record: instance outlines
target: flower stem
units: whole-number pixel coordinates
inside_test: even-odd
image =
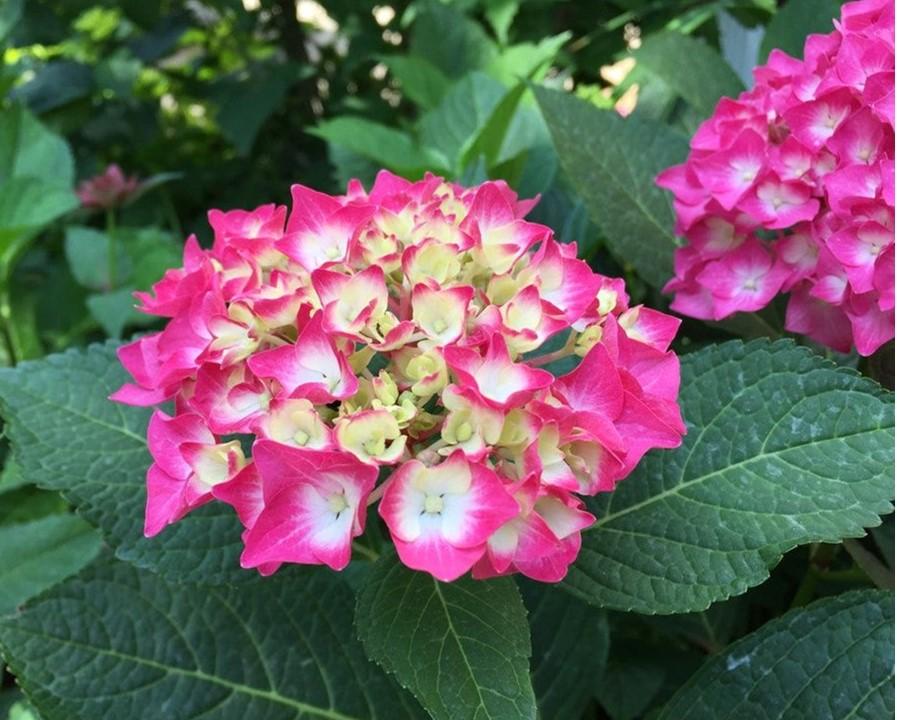
[[[111,207],[106,209],[106,232],[108,240],[108,281],[109,289],[115,289],[117,282],[117,247],[115,237],[115,222],[114,211]]]

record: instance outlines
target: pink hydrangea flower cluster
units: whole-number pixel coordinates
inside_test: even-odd
[[[105,209],[114,208],[127,203],[141,188],[141,181],[135,176],[126,176],[120,167],[116,164],[110,164],[102,173],[81,182],[78,186],[76,193],[83,207],[93,209]]]
[[[658,175],[658,185],[673,191],[678,231],[688,242],[675,253],[675,276],[664,289],[675,293],[672,309],[697,318],[720,320],[738,311],[758,311],[780,292],[790,293],[785,327],[844,353],[855,347],[861,355],[869,355],[894,336],[894,9],[892,0],[864,0],[844,5],[834,33],[808,37],[802,61],[774,49],[767,64],[754,70],[755,87],[734,100],[725,97],[693,137],[688,160]]]
[[[251,211],[209,212],[215,243],[204,251],[193,236],[186,243],[183,268],[169,270],[150,293],[138,293],[144,312],[170,318],[165,329],[119,348],[120,360],[134,378],[111,397],[126,404],[151,405],[173,400],[173,415],[156,409],[147,430],[153,463],[148,472],[145,532],[150,537],[212,498],[231,504],[245,527],[241,565],[268,574],[284,563],[324,564],[342,570],[351,559],[353,539],[364,531],[368,508],[376,502],[402,562],[447,582],[471,570],[478,579],[517,571],[543,581],[559,581],[580,549],[580,531],[594,521],[579,496],[612,489],[650,448],[675,448],[685,431],[678,407],[679,362],[668,348],[680,321],[645,307],[629,307],[622,281],[600,276],[575,257],[576,246],[558,244],[549,228],[522,219],[536,201],[522,201],[501,181],[466,189],[429,175],[415,184],[382,171],[369,193],[354,181],[344,196],[334,197],[297,185],[292,188],[292,211],[270,204]],[[574,370],[558,377],[543,367],[553,361],[581,357]],[[550,338],[557,349],[537,355]]]

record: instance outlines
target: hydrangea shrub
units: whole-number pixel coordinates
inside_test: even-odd
[[[862,355],[869,355],[894,336],[894,10],[888,0],[866,0],[845,4],[833,33],[808,37],[801,60],[774,49],[767,63],[754,70],[755,86],[734,99],[723,98],[692,139],[688,160],[659,174],[657,183],[673,193],[677,230],[688,243],[675,252],[675,276],[664,289],[675,294],[672,309],[695,318],[720,320],[735,313],[762,310],[778,293],[789,293],[785,327],[844,353],[854,347]]]
[[[522,219],[536,201],[522,201],[501,181],[466,189],[431,175],[415,184],[383,171],[368,193],[356,182],[339,198],[294,185],[292,209],[267,205],[253,211],[209,212],[215,244],[204,251],[192,237],[185,248],[184,267],[172,270],[142,298],[142,311],[169,318],[165,329],[121,347],[119,357],[134,379],[112,396],[120,402],[145,406],[173,400],[173,415],[157,409],[149,423],[148,442],[154,461],[147,474],[146,535],[155,535],[193,509],[214,499],[233,505],[245,527],[242,565],[269,575],[283,563],[324,564],[341,571],[350,562],[352,541],[364,531],[368,506],[377,503],[402,562],[448,582],[471,570],[477,579],[514,572],[552,583],[561,579],[579,551],[581,530],[593,522],[580,497],[613,489],[651,448],[676,448],[685,430],[677,402],[680,364],[669,348],[679,323],[668,315],[640,306],[630,307],[622,280],[601,276],[575,257],[576,246],[559,244],[548,227]],[[574,370],[556,375],[544,366],[581,358]],[[233,435],[251,436],[251,458]]]
[[[786,339],[718,342],[720,328],[686,323],[642,305],[673,274],[674,214],[655,176],[687,155],[687,141],[677,128],[740,86],[711,43],[713,21],[704,9],[649,3],[627,27],[641,87],[640,109],[624,119],[581,84],[595,50],[557,54],[568,33],[536,43],[519,42],[559,5],[510,2],[494,8],[416,2],[390,21],[386,7],[358,10],[386,43],[389,92],[406,93],[389,126],[354,115],[367,107],[352,100],[353,117],[339,117],[342,36],[319,65],[333,94],[314,133],[326,138],[337,175],[366,174],[336,197],[295,185],[290,206],[208,213],[212,237],[190,240],[169,260],[159,230],[128,227],[148,209],[137,197],[172,173],[137,181],[114,166],[78,186],[82,207],[62,221],[71,273],[86,289],[99,290],[117,330],[154,327],[152,334],[79,346],[101,332],[89,319],[57,339],[63,351],[32,361],[28,335],[0,337],[18,363],[0,369],[0,557],[1,720],[171,720],[273,718],[489,720],[716,720],[720,717],[844,719],[894,716],[893,506],[894,400],[880,357],[859,364]],[[724,103],[699,133],[686,165],[669,172],[687,241],[675,307],[712,318],[759,307],[781,291],[791,293],[790,327],[799,332],[802,293],[813,300],[812,338],[867,352],[884,337],[893,246],[848,246],[893,225],[893,119],[884,81],[893,71],[893,14],[880,2],[846,4],[834,34],[811,37],[802,61],[774,53],[751,93]],[[48,309],[29,305],[30,285],[56,253],[56,228],[36,234],[78,204],[67,144],[18,110],[0,114],[1,215],[0,262],[11,282],[0,299],[3,330],[27,328]],[[79,41],[28,60],[15,47],[6,59],[40,75],[59,66],[100,23],[144,62],[128,12],[89,9],[77,23]],[[745,17],[771,16],[766,42],[803,42],[808,15],[822,28],[838,2],[757,2]],[[210,34],[185,33],[178,48],[226,33],[228,54],[243,34],[231,10],[213,16],[189,10]],[[536,85],[549,64],[576,71],[577,95]],[[267,107],[263,75],[228,72],[228,84]],[[256,147],[304,149],[278,136],[301,122],[291,113],[289,124],[267,123]],[[285,58],[254,31],[246,61],[264,68]],[[84,297],[67,293],[43,298],[64,326]],[[248,17],[286,28],[293,14],[246,6]],[[224,92],[214,122],[224,127],[242,116]],[[425,173],[426,168],[455,177],[506,178],[469,188]],[[223,153],[224,166],[270,171],[255,152],[244,161]],[[735,17],[718,13],[720,46],[739,32]],[[585,2],[588,32],[565,47],[572,51],[592,39],[596,20]],[[602,276],[610,252],[630,282]],[[17,266],[17,253],[33,240],[48,245]],[[256,132],[242,120],[231,127],[248,147]],[[420,181],[376,173],[364,158]],[[538,208],[509,188],[546,196]],[[188,83],[191,96],[205,81],[205,69]],[[251,178],[233,196],[255,196]],[[142,158],[156,146],[133,142]]]

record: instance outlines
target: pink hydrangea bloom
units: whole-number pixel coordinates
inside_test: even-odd
[[[677,447],[685,430],[678,408],[679,362],[669,348],[680,321],[642,306],[630,307],[622,280],[600,276],[576,257],[576,245],[558,245],[549,228],[522,219],[535,201],[522,201],[501,181],[466,189],[429,175],[415,184],[382,171],[369,193],[356,182],[339,198],[294,186],[292,211],[269,204],[252,211],[209,212],[215,242],[205,251],[193,237],[185,245],[183,267],[168,271],[149,293],[137,293],[143,311],[169,319],[165,329],[121,347],[118,356],[133,378],[112,396],[121,403],[145,406],[174,401],[174,417],[156,410],[149,428],[149,446],[155,462],[149,470],[145,533],[153,536],[195,508],[214,499],[232,505],[244,527],[242,565],[268,575],[287,562],[346,567],[375,502],[403,563],[447,582],[469,572],[479,578],[516,572],[551,583],[561,579],[579,552],[582,531],[594,521],[581,498],[614,488],[649,449]],[[553,373],[554,361],[564,361],[572,370]]]
[[[140,188],[141,184],[137,176],[125,176],[121,168],[116,164],[110,164],[103,173],[83,181],[78,185],[76,193],[84,207],[94,209],[105,209],[117,207],[127,202]]]
[[[755,87],[734,99],[722,98],[713,115],[695,132],[687,161],[658,175],[657,184],[673,192],[678,231],[688,243],[675,252],[675,276],[664,289],[675,294],[671,308],[683,314],[717,321],[738,312],[754,312],[764,307],[781,291],[789,294],[785,327],[844,353],[854,347],[862,355],[869,355],[894,337],[894,5],[888,0],[863,0],[844,5],[834,33],[809,36],[801,61],[775,49],[764,66],[755,69]]]

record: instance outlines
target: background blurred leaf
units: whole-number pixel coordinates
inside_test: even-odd
[[[737,18],[725,10],[720,8],[716,14],[719,31],[719,39],[721,52],[724,58],[735,71],[744,86],[753,87],[753,70],[758,61],[759,49],[765,34],[764,26],[747,27],[739,22]]]
[[[66,187],[71,186],[74,180],[74,163],[68,145],[64,139],[51,132],[30,113],[21,106],[17,105],[0,113],[0,181],[18,177],[40,178],[49,184]]]
[[[840,16],[841,0],[789,0],[778,10],[767,27],[766,32],[760,47],[759,62],[765,64],[772,49],[777,48],[795,57],[801,57],[807,35],[815,33],[828,33],[833,31],[833,18]]]
[[[381,165],[410,174],[422,173],[423,169],[434,165],[433,158],[418,147],[408,135],[398,130],[359,117],[345,116],[326,121],[307,131],[312,134],[316,135],[365,157],[372,159]]]
[[[496,46],[480,26],[452,7],[435,1],[426,4],[415,20],[412,30],[410,50],[412,54],[424,58],[450,77],[459,78],[469,71],[486,68],[498,52]]]
[[[21,18],[24,0],[4,0],[0,5],[0,44],[4,43],[10,33],[15,27]]]
[[[216,120],[223,133],[233,144],[240,154],[245,155],[249,153],[264,122],[281,103],[290,86],[304,74],[292,63],[270,64],[256,66],[251,73],[244,76],[221,80],[212,90],[212,97],[218,105]]]
[[[109,237],[106,233],[87,227],[73,225],[66,228],[64,247],[70,270],[78,283],[87,288],[96,290],[110,288]],[[119,258],[117,278],[128,272],[127,258],[122,253]]]
[[[451,168],[454,174],[458,174],[463,166],[466,154],[473,146],[480,131],[484,129],[501,101],[509,91],[499,82],[482,73],[476,72],[466,76],[450,89],[438,106],[423,116],[420,122],[421,145],[439,155],[442,167]]]
[[[430,109],[437,106],[451,85],[451,80],[440,70],[424,58],[412,56],[394,55],[384,57],[383,61],[389,68],[394,77],[399,81],[403,94],[424,109]]]
[[[9,614],[24,602],[76,572],[93,560],[100,548],[100,535],[94,528],[76,516],[69,514],[48,516],[28,523],[0,526],[0,555],[5,559],[0,566],[0,615]]]
[[[33,79],[15,88],[10,94],[11,99],[24,102],[34,112],[43,113],[89,96],[94,87],[94,77],[90,67],[81,63],[70,61],[53,61],[38,70]]]

